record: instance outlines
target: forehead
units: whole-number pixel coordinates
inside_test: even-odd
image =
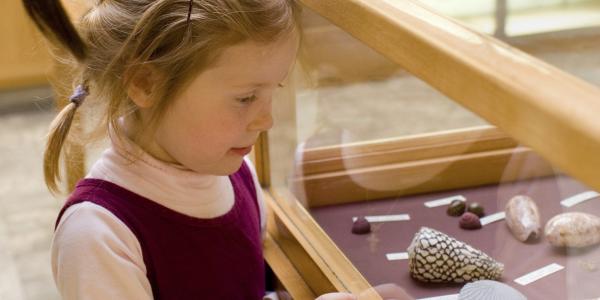
[[[295,59],[298,46],[298,39],[296,35],[292,35],[267,44],[250,41],[246,41],[236,45],[226,48],[212,67],[204,72],[205,77],[225,82],[232,85],[265,84],[276,84],[286,75]]]

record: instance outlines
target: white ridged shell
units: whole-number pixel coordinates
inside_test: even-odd
[[[527,298],[517,290],[508,285],[499,282],[488,280],[482,280],[467,284],[461,289],[458,300],[479,300],[483,299],[488,300],[527,300]]]

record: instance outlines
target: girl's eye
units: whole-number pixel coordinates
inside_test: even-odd
[[[256,101],[256,95],[252,95],[252,96],[241,98],[238,99],[239,102],[243,104],[248,104],[254,101],[255,99]]]

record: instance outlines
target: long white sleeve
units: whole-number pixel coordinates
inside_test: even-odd
[[[104,208],[89,202],[84,202],[72,206],[65,212],[56,230],[51,249],[51,262],[54,278],[58,289],[63,299],[67,300],[118,299],[153,299],[151,288],[146,276],[146,271],[140,246],[135,236],[125,224]]]

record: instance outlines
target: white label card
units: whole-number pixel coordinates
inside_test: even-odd
[[[459,299],[459,294],[452,294],[451,295],[437,296],[435,297],[421,298],[417,300],[455,300]]]
[[[423,204],[427,207],[430,208],[446,205],[449,205],[451,202],[455,200],[466,201],[465,197],[461,195],[457,195],[453,196],[436,200],[428,201]]]
[[[517,283],[521,285],[526,285],[538,280],[549,275],[565,268],[563,266],[556,263],[551,264],[531,272],[514,280]]]
[[[365,217],[367,221],[372,223],[376,222],[380,222],[401,221],[405,221],[410,220],[410,215],[408,214],[399,214],[395,215],[387,215],[369,216],[365,216]],[[357,217],[352,217],[353,222],[357,220]]]
[[[482,226],[504,219],[506,216],[505,212],[500,212],[490,215],[486,216],[480,219],[480,222]]]
[[[565,199],[560,202],[562,206],[566,207],[570,207],[578,204],[583,202],[597,197],[600,196],[600,194],[594,191],[585,191],[587,192],[580,193]]]
[[[399,252],[395,253],[387,253],[386,256],[388,260],[405,260],[409,258],[409,256],[407,252]]]

